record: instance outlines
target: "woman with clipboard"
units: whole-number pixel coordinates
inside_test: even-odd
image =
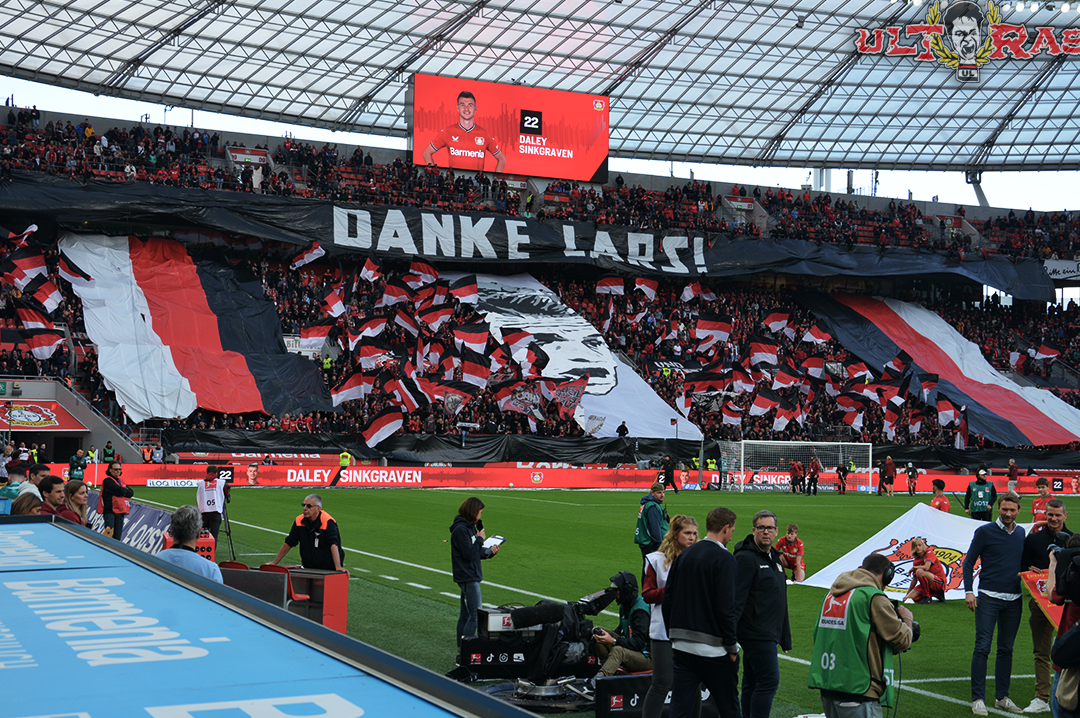
[[[482,570],[480,561],[494,556],[498,552],[501,541],[485,544],[486,537],[481,519],[484,504],[478,497],[470,497],[463,502],[450,528],[450,538],[453,580],[460,588],[460,611],[457,627],[457,644],[459,648],[463,637],[475,637],[477,628],[477,612],[481,604],[481,592]]]

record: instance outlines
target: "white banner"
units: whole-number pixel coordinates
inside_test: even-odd
[[[975,530],[985,522],[939,511],[924,504],[918,504],[862,544],[831,564],[806,579],[803,584],[828,589],[840,574],[857,569],[868,554],[881,553],[896,566],[896,577],[885,590],[891,597],[899,599],[910,589],[912,564],[911,541],[917,537],[924,538],[940,560],[946,572],[946,600],[964,600],[962,565]],[[978,592],[978,577],[981,567],[981,561],[975,565],[974,590]],[[1031,525],[1020,524],[1026,531],[1030,531]]]
[[[1044,260],[1043,265],[1046,272],[1053,279],[1074,279],[1080,277],[1080,262],[1072,260]]]

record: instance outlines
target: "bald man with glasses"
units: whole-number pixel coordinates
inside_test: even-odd
[[[322,510],[322,501],[318,494],[309,494],[302,503],[302,514],[297,516],[285,541],[271,564],[278,564],[292,548],[299,545],[301,564],[305,569],[316,569],[330,571],[343,571],[343,553],[338,525],[331,515]]]

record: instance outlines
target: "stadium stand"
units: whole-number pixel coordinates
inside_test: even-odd
[[[330,145],[320,148],[286,139],[273,152],[275,168],[256,189],[248,172],[230,171],[223,159],[230,140],[201,131],[116,126],[98,134],[92,124],[48,119],[34,129],[27,113],[10,108],[0,151],[3,177],[10,178],[15,169],[77,178],[313,197],[372,204],[438,208],[453,212],[517,213],[521,198],[504,181],[413,166],[399,157],[382,165],[358,147],[346,158]],[[819,358],[843,379],[850,379],[843,366],[854,358],[834,340],[815,347],[802,339],[815,322],[790,289],[763,288],[751,283],[701,281],[701,296],[689,303],[679,298],[684,282],[660,279],[654,299],[630,290],[621,295],[597,294],[595,270],[549,271],[535,273],[569,307],[587,319],[670,406],[686,411],[685,376],[711,361],[740,362],[749,357],[751,337],[765,332],[776,342],[779,359],[805,378],[805,361]],[[963,206],[952,215],[924,216],[918,206],[893,200],[883,209],[863,208],[850,196],[735,186],[729,196],[754,198],[770,216],[765,230],[777,239],[792,238],[847,246],[909,247],[960,255],[972,251],[972,238],[955,231],[965,220],[990,240],[979,252],[1049,258],[1076,256],[1080,221],[1067,212],[967,220]],[[879,401],[868,402],[860,426],[850,426],[834,395],[809,381],[776,388],[773,377],[747,365],[755,387],[721,400],[694,400],[688,416],[710,438],[839,439],[918,444],[951,444],[957,428],[939,426],[932,411],[910,432],[910,406],[889,422]],[[1042,306],[1030,301],[1004,307],[996,298],[912,295],[899,298],[923,302],[976,345],[993,367],[1027,376],[1073,406],[1080,406],[1076,381],[1050,381],[1050,366],[1080,366],[1077,304]],[[721,218],[712,183],[687,182],[662,191],[626,184],[620,175],[608,188],[553,181],[545,189],[542,202],[523,207],[538,217],[644,228],[730,231],[734,225]],[[231,248],[228,255],[255,273],[275,305],[285,334],[294,334],[326,316],[319,304],[325,289],[340,286],[359,266],[317,263],[290,271],[285,248],[254,251]],[[313,412],[298,416],[211,412],[201,408],[185,419],[151,419],[133,431],[177,428],[355,432],[392,401],[379,391],[343,405],[341,412]],[[409,413],[403,430],[410,433],[454,434],[456,421],[476,423],[483,433],[537,433],[543,436],[581,436],[584,430],[550,402],[534,430],[523,414],[501,411],[491,391],[486,389],[455,418],[426,406]],[[86,337],[81,303],[58,273],[58,253],[46,247],[48,274],[63,296],[52,317],[71,329],[76,368],[69,380],[95,408],[118,424],[126,422],[123,409],[99,372],[94,346]],[[387,281],[400,279],[407,271],[391,264],[379,281],[358,283],[336,325],[338,337],[348,337],[362,318],[394,317],[398,307],[377,307]],[[0,348],[0,373],[69,378],[67,344],[45,361],[15,347]],[[803,418],[778,429],[772,415],[748,415],[761,390],[773,391],[802,409]],[[698,317],[706,314],[732,317],[731,334],[706,356],[695,353]],[[357,357],[345,347],[322,369],[326,388],[334,388],[357,368]],[[452,346],[454,329],[477,319],[471,307],[454,302],[454,314],[433,339]],[[0,315],[5,327],[20,326],[14,300],[22,298],[18,288],[4,285]],[[406,329],[388,320],[383,340],[401,354],[415,343]],[[768,313],[787,312],[789,333],[764,329]],[[1061,350],[1057,357],[1040,359],[1036,350],[1049,342]],[[738,424],[725,422],[722,403],[742,416]],[[750,223],[740,228],[753,236],[762,230]]]

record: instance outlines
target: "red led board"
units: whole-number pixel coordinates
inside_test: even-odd
[[[414,74],[411,117],[412,162],[471,172],[480,171],[584,181],[607,181],[609,102],[608,97],[419,74]]]

